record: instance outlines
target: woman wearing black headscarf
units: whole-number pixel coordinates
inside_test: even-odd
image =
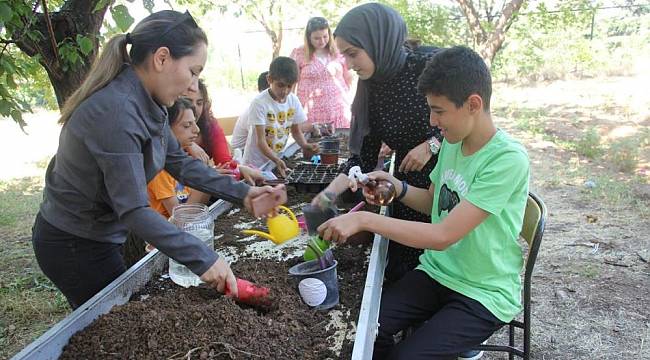
[[[371,3],[355,7],[342,18],[334,33],[337,46],[346,59],[349,68],[357,72],[359,79],[356,95],[352,107],[352,118],[349,147],[352,154],[348,166],[360,165],[364,172],[373,171],[382,142],[396,151],[395,177],[418,187],[428,188],[430,184],[429,175],[437,161],[437,142],[432,138],[442,139],[438,130],[429,125],[429,109],[424,96],[417,92],[417,81],[426,63],[434,54],[415,51],[404,46],[407,34],[406,26],[403,19],[393,8],[377,3]],[[422,250],[408,247],[391,241],[389,247],[389,259],[385,274],[388,281],[395,281],[416,266]],[[429,216],[415,211],[398,202],[394,202],[390,214],[396,218],[415,221],[430,222]]]

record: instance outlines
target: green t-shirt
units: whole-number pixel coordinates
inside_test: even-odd
[[[467,235],[443,251],[425,250],[421,256],[418,268],[446,287],[478,301],[503,322],[510,322],[521,310],[521,286],[520,273],[523,263],[521,248],[518,242],[528,195],[529,161],[524,147],[499,129],[491,140],[477,152],[469,156],[464,156],[461,151],[462,142],[455,144],[443,142],[436,167],[430,174],[430,178],[435,187],[431,216],[432,223],[440,223],[457,204],[464,199],[489,213],[488,217]]]

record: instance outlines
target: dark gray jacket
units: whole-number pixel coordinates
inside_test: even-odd
[[[198,160],[194,160],[183,151],[171,131],[165,110],[152,99],[131,67],[126,67],[113,81],[80,104],[61,131],[58,151],[47,169],[43,203],[39,209],[44,219],[54,226],[76,236],[100,242],[124,243],[128,229],[174,259],[186,265],[196,274],[203,274],[219,257],[197,238],[179,230],[148,206],[147,184],[163,167],[178,181],[191,187],[229,201],[241,202],[249,190],[249,185],[235,182],[230,176],[221,176]]]

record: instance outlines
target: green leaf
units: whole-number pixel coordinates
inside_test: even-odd
[[[11,88],[14,89],[18,88],[17,87],[17,85],[15,82],[11,73],[7,73],[6,76],[6,85]]]
[[[22,113],[18,110],[17,109],[13,109],[11,112],[11,115],[15,122],[18,123],[22,130],[27,124],[25,122],[22,117]]]
[[[108,5],[108,4],[112,2],[111,0],[100,0],[96,5],[94,9],[93,8],[93,12],[96,12]]]
[[[6,3],[2,2],[1,4],[0,2],[0,22],[5,23],[9,21],[13,18],[13,12],[11,8]]]
[[[111,13],[116,24],[122,32],[127,32],[129,28],[134,22],[134,18],[130,15],[128,10],[126,6],[122,5],[118,5],[111,8]]]
[[[16,71],[16,68],[11,57],[4,57],[0,58],[0,64],[7,72],[12,73]]]
[[[30,39],[31,40],[35,42],[38,42],[45,37],[43,35],[40,31],[36,30],[29,30],[31,31],[26,31],[26,34]]]
[[[0,84],[0,97],[5,98],[11,98],[11,96],[8,91],[6,87],[4,85]]]
[[[80,35],[77,35],[77,36],[76,40],[83,55],[87,56],[93,51],[94,47],[93,41],[88,38],[88,37]]]
[[[4,116],[8,116],[10,114],[11,108],[11,103],[3,99],[0,99],[0,115]]]
[[[79,53],[75,51],[72,55],[72,60],[73,64],[77,64],[82,62],[83,61],[82,58]]]

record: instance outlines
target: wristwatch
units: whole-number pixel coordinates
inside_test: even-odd
[[[436,155],[439,151],[440,149],[440,145],[441,145],[437,138],[434,136],[427,140],[428,145],[429,143],[429,148],[432,154],[432,155]]]

